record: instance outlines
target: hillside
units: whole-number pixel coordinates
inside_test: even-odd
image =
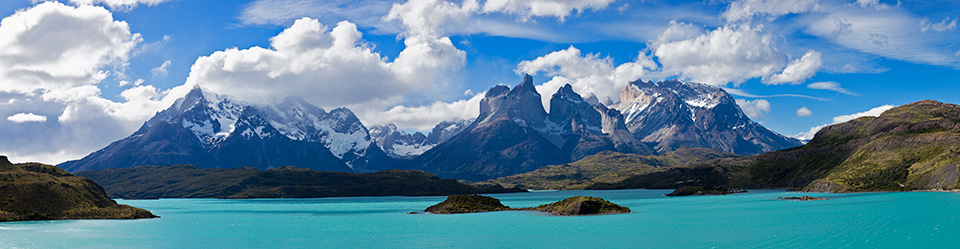
[[[91,180],[73,175],[66,171],[53,166],[36,163],[11,164],[5,156],[0,156],[0,221],[54,220],[75,219],[129,219],[152,218],[158,217],[148,211],[130,206],[118,204],[107,196],[103,189]]]
[[[703,162],[718,158],[730,158],[739,156],[734,154],[706,148],[681,148],[662,155],[652,156],[646,156],[608,151],[598,153],[568,164],[545,166],[531,172],[489,180],[488,182],[510,187],[518,186],[523,188],[536,189],[554,189],[563,190],[582,189],[597,183],[614,183],[632,176],[656,172],[663,168]]]
[[[960,188],[958,177],[960,162],[960,106],[929,100],[923,100],[891,109],[876,117],[865,117],[822,128],[807,145],[738,159],[722,159],[628,178],[613,184],[599,184],[588,188],[597,189],[620,188],[676,188],[680,183],[695,182],[738,188],[784,188],[823,192],[909,191],[914,190],[947,190]]]
[[[358,196],[392,196],[396,195],[411,196],[489,193],[516,192],[523,190],[505,189],[498,186],[480,187],[464,184],[452,179],[442,179],[426,172],[414,170],[392,170],[369,173],[355,173],[320,171],[293,167],[284,167],[263,171],[250,167],[226,169],[203,169],[190,165],[174,165],[172,166],[143,166],[78,172],[77,174],[92,179],[101,184],[110,196],[122,198],[304,198]]]

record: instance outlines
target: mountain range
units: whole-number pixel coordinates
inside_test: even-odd
[[[191,164],[201,168],[227,168],[250,166],[261,170],[289,166],[325,171],[367,172],[391,169],[418,169],[446,177],[469,180],[482,180],[532,171],[542,166],[569,163],[605,150],[642,155],[657,155],[682,147],[701,147],[748,155],[802,145],[800,141],[772,132],[747,117],[729,94],[717,87],[675,80],[660,82],[632,82],[621,91],[618,103],[600,104],[595,97],[585,98],[567,84],[551,95],[549,113],[541,103],[541,96],[534,86],[532,77],[526,75],[521,83],[512,88],[501,84],[489,89],[481,101],[478,118],[440,122],[428,135],[418,132],[410,134],[391,124],[366,127],[348,108],[337,108],[328,112],[301,99],[291,97],[272,104],[247,103],[197,87],[146,122],[132,135],[79,159],[58,165],[70,171],[77,171],[149,165]]]
[[[286,166],[293,166],[328,171],[376,171],[393,164],[393,159],[387,156],[373,141],[366,128],[352,112],[344,107],[327,112],[298,98],[287,98],[273,105],[261,105],[241,102],[225,96],[205,91],[197,87],[167,109],[158,113],[133,134],[109,145],[80,159],[57,165],[69,171],[76,171],[149,165],[191,164],[203,168],[228,168],[248,166],[264,169]]]

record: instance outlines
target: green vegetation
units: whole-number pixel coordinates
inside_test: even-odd
[[[73,175],[66,171],[54,166],[35,163],[11,164],[5,156],[0,156],[0,221],[54,220],[73,219],[126,219],[157,218],[153,214],[145,210],[125,205],[119,205],[105,194],[103,189],[91,180]]]
[[[534,189],[553,189],[564,190],[585,189],[596,184],[610,184],[619,182],[632,176],[642,175],[659,172],[666,168],[695,163],[700,163],[719,158],[733,158],[737,155],[716,150],[701,148],[681,148],[663,155],[651,156],[644,156],[607,151],[598,153],[569,164],[545,166],[531,172],[491,180],[487,182],[510,187],[516,187]]]
[[[609,214],[630,213],[630,208],[623,207],[600,198],[584,196],[575,196],[556,202],[535,207],[523,208],[512,208],[505,206],[497,199],[492,197],[476,195],[451,195],[445,201],[429,207],[424,211],[435,214],[451,214],[483,212],[517,210],[536,211],[548,213],[553,215],[568,216]]]
[[[318,171],[294,167],[285,167],[261,171],[251,167],[245,167],[229,169],[202,169],[189,165],[174,165],[172,166],[147,166],[78,172],[77,174],[91,179],[103,185],[109,195],[114,197],[138,199],[147,198],[300,198],[362,196],[391,196],[396,195],[413,196],[462,194],[518,192],[526,190],[519,189],[505,189],[498,185],[476,186],[464,184],[452,179],[443,179],[426,172],[415,170],[392,170],[369,173],[353,173]]]
[[[544,212],[554,215],[569,216],[589,215],[631,213],[629,208],[618,205],[601,198],[585,196],[575,196],[560,201],[531,208],[523,209]]]
[[[464,213],[487,212],[494,211],[513,210],[508,207],[503,205],[498,199],[492,197],[476,195],[450,195],[446,200],[438,204],[429,207],[424,211],[427,212],[437,214],[455,214]]]

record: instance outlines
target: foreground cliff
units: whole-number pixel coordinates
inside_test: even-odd
[[[0,156],[0,221],[56,220],[73,219],[126,219],[157,218],[153,214],[145,210],[125,205],[120,205],[108,197],[102,188],[91,180],[73,175],[68,172],[54,166],[36,163],[14,164],[10,163],[5,156]]]
[[[721,186],[736,188],[785,188],[819,192],[909,191],[916,190],[948,190],[960,188],[960,169],[960,106],[929,100],[924,100],[891,109],[876,117],[864,117],[823,128],[807,145],[795,148],[765,153],[757,156],[733,159],[727,158],[681,167],[670,168],[647,174],[635,176],[613,184],[597,184],[588,188],[597,189],[622,188],[674,188],[695,184]]]
[[[244,167],[228,169],[203,169],[190,165],[175,165],[171,166],[146,166],[86,171],[76,173],[102,184],[111,197],[140,199],[145,198],[305,198],[359,196],[416,196],[462,194],[519,192],[525,190],[515,189],[505,189],[497,185],[489,185],[482,187],[464,184],[452,179],[442,179],[430,173],[414,170],[392,170],[369,173],[353,173],[322,171],[293,167],[284,167],[262,171],[252,167]]]

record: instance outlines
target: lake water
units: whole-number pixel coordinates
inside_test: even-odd
[[[410,214],[442,201],[445,197],[363,197],[341,198],[230,200],[202,199],[123,200],[119,202],[147,209],[163,218],[146,220],[89,220],[0,223],[0,248],[357,248],[732,248],[956,248],[960,243],[960,194],[923,192],[897,193],[824,194],[775,191],[760,191],[722,196],[664,197],[666,190],[609,190],[605,191],[560,191],[492,195],[511,207],[536,206],[576,195],[597,196],[631,208],[634,213],[618,215],[571,217],[550,216],[534,212],[519,211],[450,215]],[[804,194],[831,198],[823,201],[789,201],[774,199],[783,196],[799,196]]]

